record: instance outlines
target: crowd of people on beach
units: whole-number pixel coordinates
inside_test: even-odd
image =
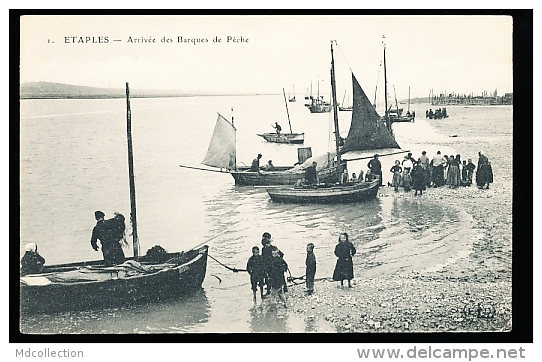
[[[433,119],[437,119],[448,118],[448,114],[447,113],[446,108],[439,108],[434,111],[432,109],[426,110],[426,118]]]
[[[482,151],[478,151],[478,165],[474,164],[470,158],[466,161],[461,159],[461,155],[442,155],[439,150],[432,159],[428,158],[426,151],[422,151],[421,156],[416,160],[410,152],[401,161],[397,159],[389,171],[393,174],[392,182],[388,182],[388,187],[394,187],[395,192],[402,188],[406,192],[415,191],[415,196],[420,195],[428,188],[447,186],[454,189],[461,186],[470,187],[474,179],[478,188],[483,189],[489,189],[489,184],[493,183],[493,173],[491,164],[488,158]],[[346,168],[343,175],[343,182],[368,182],[380,178],[382,187],[382,165],[377,154],[367,164],[368,169],[364,175],[363,169],[357,176],[354,172],[350,178]]]
[[[248,259],[246,269],[250,277],[251,289],[253,293],[253,301],[256,302],[259,288],[261,299],[270,297],[274,304],[278,298],[286,308],[287,305],[285,293],[288,291],[285,274],[289,270],[287,262],[284,259],[284,253],[277,247],[272,244],[272,238],[270,232],[263,232],[261,243],[262,244],[261,255],[259,246],[253,246],[251,250],[252,256]],[[356,250],[353,244],[349,240],[347,233],[341,233],[334,251],[337,260],[332,279],[339,282],[341,287],[344,287],[344,281],[346,280],[349,288],[352,288],[352,279],[354,278],[352,256],[356,255]],[[314,253],[315,244],[309,242],[306,247],[305,276],[306,294],[310,295],[314,293],[314,285],[316,270],[316,257]],[[264,286],[267,291],[264,293]]]

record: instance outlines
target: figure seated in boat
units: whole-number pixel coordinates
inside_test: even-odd
[[[260,170],[259,161],[262,157],[262,154],[258,154],[256,158],[252,161],[251,167],[249,170],[249,172],[259,172]]]
[[[100,240],[102,252],[104,260],[104,265],[108,266],[120,264],[125,261],[125,256],[120,242],[125,241],[125,219],[122,214],[116,213],[114,218],[105,220],[105,214],[100,211],[96,211],[95,216],[97,223],[93,230],[91,240],[91,245],[95,251],[98,251],[97,241]]]
[[[298,179],[294,186],[296,188],[302,188],[308,185],[308,184],[305,178],[300,178],[302,179]]]
[[[25,253],[21,260],[21,264],[20,275],[23,276],[30,274],[37,274],[42,272],[44,263],[45,263],[45,259],[38,253],[37,249],[37,245],[34,243],[28,243],[25,247]]]
[[[371,170],[367,170],[365,177],[365,182],[371,182],[375,180],[379,179],[379,176],[375,174],[372,173]]]
[[[268,162],[265,166],[265,168],[264,166],[265,171],[273,171],[275,170],[275,166],[273,165],[272,160],[268,160]]]
[[[349,182],[352,183],[357,183],[358,181],[358,176],[357,178],[356,173],[352,173],[352,177]]]

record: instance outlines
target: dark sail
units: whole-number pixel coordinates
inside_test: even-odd
[[[352,118],[349,132],[341,152],[373,150],[386,149],[401,149],[392,134],[381,119],[359,84],[352,72],[353,96],[353,105]]]

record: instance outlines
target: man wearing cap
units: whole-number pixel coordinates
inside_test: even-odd
[[[95,251],[98,251],[97,241],[100,240],[104,261],[104,265],[109,266],[123,263],[125,260],[125,256],[120,243],[121,237],[119,231],[124,231],[124,217],[119,214],[114,219],[104,220],[105,214],[100,211],[95,211],[95,217],[97,221],[96,225],[93,229],[91,240],[91,245]]]
[[[380,186],[383,186],[382,173],[382,167],[381,163],[378,159],[379,155],[375,154],[373,158],[368,162],[367,166],[370,170],[372,175],[377,175],[380,179]]]
[[[29,274],[34,274],[39,273],[43,270],[43,266],[46,260],[37,252],[37,245],[34,243],[29,243],[25,245],[25,253],[21,260],[21,268],[20,273],[22,277]]]
[[[259,161],[262,157],[262,154],[258,154],[256,158],[254,159],[253,159],[251,167],[249,171],[254,172],[259,172],[260,168],[259,165]]]

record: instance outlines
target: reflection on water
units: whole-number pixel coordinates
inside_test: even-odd
[[[57,313],[58,314],[21,315],[20,332],[27,334],[62,334],[67,333],[71,334],[132,333],[163,333],[190,332],[197,326],[206,323],[210,316],[210,305],[205,291],[201,289],[181,296],[179,298],[161,302],[145,303],[117,308],[113,308]]]

